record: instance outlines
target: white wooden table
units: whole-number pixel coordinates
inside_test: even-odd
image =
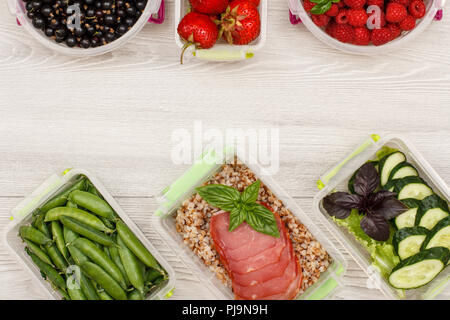
[[[0,229],[8,224],[12,208],[51,174],[69,167],[80,167],[90,171],[101,180],[124,209],[174,266],[179,278],[173,298],[209,298],[208,294],[174,255],[161,244],[151,216],[157,205],[154,196],[188,167],[172,164],[170,156],[172,131],[181,128],[192,130],[194,120],[201,120],[205,128],[253,128],[276,127],[280,129],[281,168],[274,178],[310,215],[317,177],[351,150],[370,133],[392,131],[408,136],[448,184],[450,178],[450,20],[445,16],[443,21],[434,23],[407,47],[391,54],[369,57],[348,55],[326,47],[301,26],[290,26],[286,1],[278,0],[269,2],[268,44],[251,61],[234,63],[207,63],[195,60],[181,66],[178,59],[179,51],[174,42],[173,0],[167,4],[167,21],[162,25],[149,25],[124,48],[102,57],[79,59],[56,55],[39,44],[21,28],[9,14],[4,0],[0,4]],[[27,272],[11,258],[2,242],[0,246],[0,299],[34,299],[43,297]],[[347,256],[350,268],[345,278],[346,288],[336,295],[341,299],[381,299],[381,292],[366,288],[366,274]],[[450,297],[448,288],[445,298]]]

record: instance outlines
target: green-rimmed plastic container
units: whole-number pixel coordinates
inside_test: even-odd
[[[438,195],[450,202],[450,191],[446,184],[417,150],[406,138],[392,134],[387,134],[382,138],[377,135],[373,135],[366,140],[342,161],[322,176],[318,181],[318,186],[321,191],[316,196],[314,200],[313,209],[316,214],[328,221],[325,225],[331,233],[335,235],[338,241],[349,251],[351,255],[372,280],[371,283],[377,286],[383,293],[386,298],[395,299],[433,299],[442,297],[448,299],[450,298],[450,291],[447,286],[450,282],[450,268],[445,269],[429,284],[420,288],[411,290],[400,290],[392,288],[386,279],[382,277],[378,270],[372,266],[370,255],[364,247],[359,243],[355,239],[345,228],[337,225],[323,208],[322,203],[323,198],[335,190],[340,191],[348,191],[348,182],[351,177],[362,165],[368,161],[376,158],[376,152],[384,146],[398,149],[405,154],[408,162],[412,163],[419,172],[419,174],[433,189]]]
[[[63,191],[66,190],[83,176],[87,178],[99,192],[124,222],[133,232],[166,271],[169,279],[164,282],[147,297],[148,300],[162,299],[169,298],[172,294],[176,280],[174,271],[170,265],[156,249],[146,238],[142,232],[121,208],[99,180],[86,171],[79,169],[69,169],[60,174],[54,174],[49,178],[30,195],[23,200],[12,212],[11,222],[7,227],[5,234],[5,241],[6,245],[22,266],[30,271],[37,283],[50,299],[61,299],[62,297],[49,283],[43,279],[38,268],[24,251],[25,245],[20,238],[18,234],[19,226],[31,224],[33,212],[44,204],[53,197]]]
[[[159,221],[162,228],[161,237],[177,256],[184,261],[190,261],[188,268],[192,268],[192,272],[199,282],[204,284],[212,294],[211,299],[234,299],[231,289],[224,286],[190,249],[183,243],[181,235],[176,230],[174,215],[184,200],[188,198],[195,193],[195,188],[207,181],[220,170],[222,165],[231,162],[236,155],[241,160],[245,158],[239,156],[247,154],[232,148],[226,148],[224,152],[217,152],[212,148],[204,152],[204,153],[187,172],[169,186],[163,190],[159,196],[160,205],[155,214],[160,217]],[[304,293],[296,297],[296,299],[321,299],[330,298],[343,286],[342,278],[347,269],[346,261],[328,238],[327,233],[320,229],[297,205],[294,200],[271,179],[255,161],[249,160],[246,164],[255,174],[261,180],[308,229],[331,256],[332,262],[328,270],[322,274],[318,281]],[[326,218],[321,219],[326,222]]]

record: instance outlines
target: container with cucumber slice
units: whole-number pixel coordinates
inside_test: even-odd
[[[415,225],[421,226],[426,228],[430,230],[441,220],[449,216],[450,214],[449,208],[447,202],[437,195],[433,194],[434,195],[429,196],[422,200],[417,212],[415,223]]]
[[[431,230],[429,232],[422,246],[422,250],[431,248],[436,247],[447,247],[450,251],[450,215],[437,223],[435,227]]]
[[[404,260],[417,253],[421,250],[422,245],[426,238],[429,231],[428,229],[418,226],[414,227],[410,227],[401,229],[397,231],[394,235],[393,240],[393,244],[396,251],[401,260]]]
[[[388,181],[405,178],[405,177],[414,176],[419,176],[418,171],[409,163],[405,161],[405,162],[400,163],[392,170],[388,179]]]
[[[384,187],[384,189],[396,192],[399,200],[410,199],[422,200],[428,196],[433,195],[433,191],[427,184],[423,179],[417,176],[410,176],[401,179],[397,179],[389,181]]]
[[[394,287],[398,289],[412,289],[421,287],[427,284],[431,281],[444,269],[448,262],[450,257],[450,253],[449,249],[442,247],[434,247],[420,252],[400,262],[392,271],[389,277],[389,283]]]

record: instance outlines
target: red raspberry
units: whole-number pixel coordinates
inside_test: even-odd
[[[381,9],[385,8],[384,7],[384,0],[367,0],[367,6],[369,6],[373,5],[377,6]]]
[[[400,35],[402,31],[398,25],[398,24],[389,23],[387,26],[387,27],[391,32],[391,40],[393,40],[400,36]]]
[[[339,1],[337,4],[339,8],[343,8],[345,5],[343,1]]]
[[[335,31],[336,23],[333,21],[331,21],[327,26],[325,30],[328,35],[334,38],[335,36]]]
[[[408,12],[409,10],[410,15],[417,19],[419,19],[424,17],[426,12],[426,7],[423,1],[421,0],[413,0],[408,7]]]
[[[399,23],[399,27],[403,30],[405,31],[409,31],[415,28],[415,19],[413,16],[409,15],[407,15],[407,17]]]
[[[401,4],[395,3],[390,3],[387,5],[386,12],[386,19],[388,22],[397,23],[405,19],[408,13],[406,7]]]
[[[316,25],[320,27],[326,26],[331,18],[324,14],[317,15],[313,14],[312,13],[311,18]]]
[[[371,39],[373,45],[377,46],[382,45],[387,43],[392,40],[390,39],[392,38],[391,31],[386,27],[382,27],[384,28],[376,29],[372,30]]]
[[[337,4],[335,3],[333,3],[331,7],[325,14],[330,17],[336,17],[339,12],[339,8]]]
[[[354,28],[347,24],[337,24],[334,28],[334,37],[338,40],[345,43],[352,43],[354,38]]]
[[[371,33],[370,32],[366,27],[358,27],[354,29],[354,39],[353,43],[356,45],[368,45],[370,42]]]
[[[362,27],[367,24],[366,23],[368,18],[367,12],[363,9],[352,9],[348,10],[348,22],[351,26],[358,27]]]
[[[303,2],[303,6],[306,12],[310,12],[315,5],[316,7],[316,3],[314,3],[309,0],[304,0]]]
[[[341,9],[338,14],[335,18],[336,23],[341,24],[347,24],[348,20],[348,10],[344,9]]]
[[[389,0],[389,2],[401,4],[406,7],[408,7],[409,3],[410,5],[411,0]]]
[[[369,29],[376,29],[377,27],[377,21],[376,21],[378,17],[376,15],[377,11],[374,10],[368,14],[368,25]],[[386,22],[385,15],[383,11],[382,12],[381,10],[379,19],[380,24],[380,28],[386,26]],[[371,27],[372,26],[374,27]]]
[[[349,7],[355,9],[363,8],[366,3],[366,0],[344,0],[344,3]]]

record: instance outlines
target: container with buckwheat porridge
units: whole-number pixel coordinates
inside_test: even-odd
[[[171,247],[181,246],[180,259],[192,261],[188,265],[210,289],[216,299],[266,300],[313,299],[331,298],[341,286],[341,279],[346,269],[345,260],[328,239],[329,232],[321,229],[296,205],[294,201],[267,176],[263,175],[262,168],[241,162],[238,151],[224,155],[209,150],[182,176],[160,194],[160,206],[156,212],[165,231]]]

